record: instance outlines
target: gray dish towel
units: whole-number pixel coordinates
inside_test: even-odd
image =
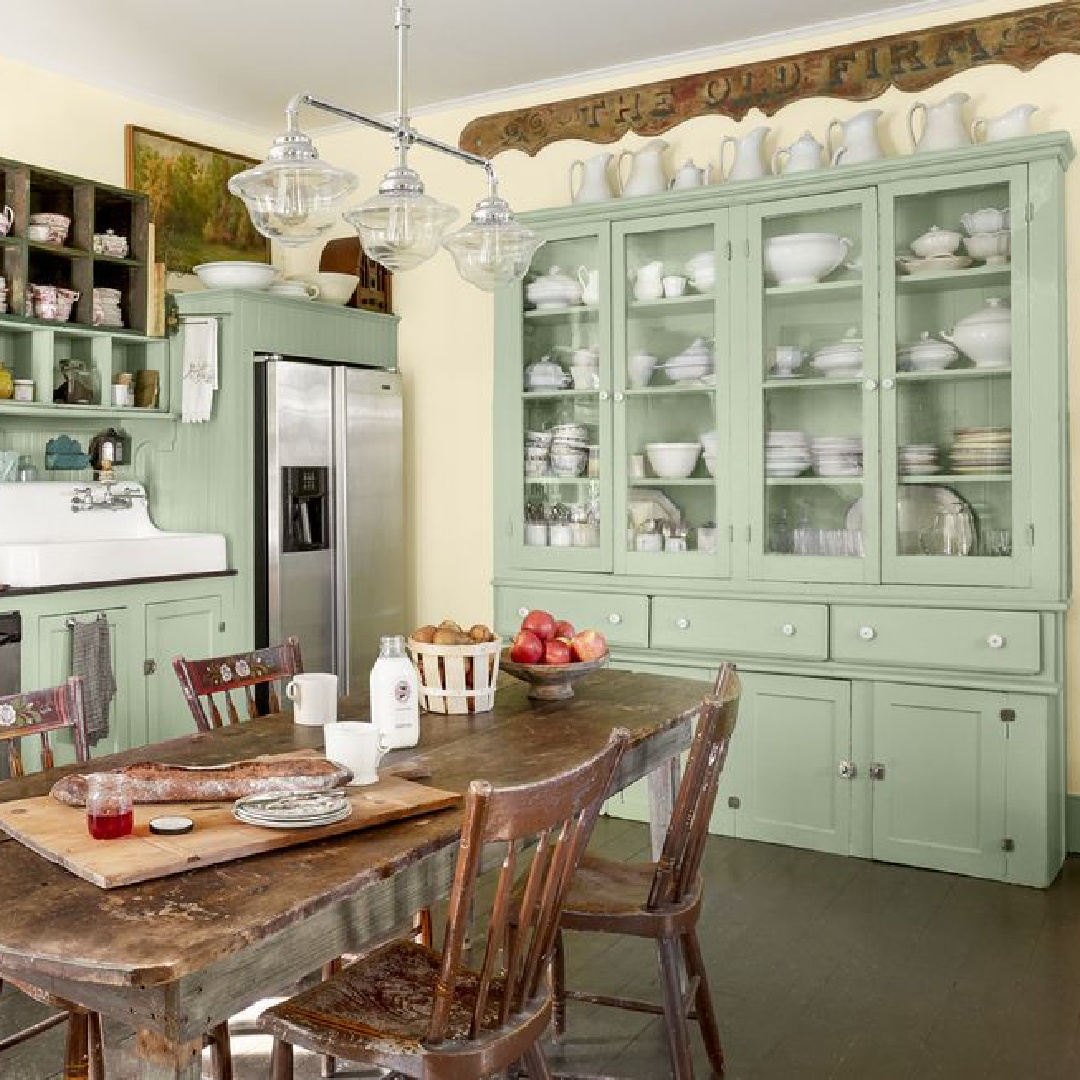
[[[110,704],[116,692],[116,684],[111,662],[110,636],[107,618],[103,613],[87,624],[72,619],[72,674],[84,678],[84,703],[88,741],[92,746],[108,734]]]

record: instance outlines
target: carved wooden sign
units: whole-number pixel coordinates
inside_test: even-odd
[[[516,149],[532,155],[548,144],[569,138],[609,144],[630,132],[653,136],[694,117],[717,114],[740,120],[754,106],[769,116],[791,101],[816,95],[860,101],[874,98],[893,85],[907,92],[925,89],[959,72],[997,62],[1027,71],[1048,56],[1063,52],[1080,52],[1080,0],[1067,1],[931,28],[919,33],[899,34],[741,66],[644,84],[639,86],[492,114],[472,120],[462,131],[459,147],[489,157],[503,150]]]

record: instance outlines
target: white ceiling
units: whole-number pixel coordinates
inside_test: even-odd
[[[4,7],[0,54],[163,104],[213,116],[234,124],[272,131],[280,129],[284,103],[302,89],[366,113],[391,114],[395,107],[394,0],[187,0],[166,4],[149,0],[10,0]],[[516,87],[534,87],[537,102],[559,97],[558,83],[586,73],[625,70],[659,57],[690,57],[734,44],[774,42],[779,53],[795,28],[856,26],[884,13],[931,11],[955,5],[956,0],[892,3],[887,0],[831,0],[827,3],[783,0],[411,0],[409,103],[418,109],[502,92]]]

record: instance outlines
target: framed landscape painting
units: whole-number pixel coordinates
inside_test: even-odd
[[[269,262],[269,242],[254,229],[242,201],[229,193],[226,184],[231,176],[258,163],[253,159],[140,127],[126,125],[126,186],[149,195],[149,217],[156,227],[156,260],[163,261],[170,272],[189,273],[194,265],[221,260],[244,260]]]

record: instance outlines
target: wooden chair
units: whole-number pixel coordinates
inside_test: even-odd
[[[253,687],[266,685],[268,690],[268,712],[281,712],[279,689],[290,677],[303,671],[299,640],[289,636],[282,645],[268,647],[245,653],[190,661],[181,656],[173,658],[173,665],[189,708],[200,732],[222,727],[224,723],[219,703],[223,705],[230,725],[241,721],[233,695],[241,690],[246,720],[261,715]]]
[[[718,784],[736,721],[741,688],[733,664],[722,665],[712,694],[704,700],[660,858],[658,862],[632,865],[587,855],[582,859],[562,911],[554,958],[554,1029],[557,1036],[565,1030],[565,998],[665,1015],[673,1073],[676,1080],[692,1080],[693,1069],[689,1046],[687,1017],[697,1019],[714,1073],[723,1075],[724,1065],[720,1037],[696,929],[703,897],[699,871]],[[657,941],[662,1005],[570,990],[565,987],[565,968],[562,932],[568,930],[630,935]],[[686,980],[681,976],[680,951],[685,962]]]
[[[531,1080],[544,1080],[551,1076],[538,1041],[550,1021],[551,993],[546,974],[561,904],[629,735],[617,728],[603,751],[576,768],[533,784],[497,790],[485,781],[473,781],[468,792],[442,953],[411,941],[398,941],[372,951],[331,979],[263,1012],[259,1024],[276,1036],[271,1065],[272,1080],[291,1080],[294,1043],[318,1053],[380,1066],[423,1080],[473,1080],[496,1073],[523,1058]],[[490,905],[482,905],[475,889],[483,850],[486,844],[498,845],[504,856]],[[463,957],[471,910],[475,903],[477,916],[488,915],[480,967],[466,967]],[[537,845],[519,886],[520,902],[513,902],[515,879],[527,860],[526,847],[534,838]]]
[[[90,761],[83,703],[83,681],[81,677],[71,677],[63,684],[55,687],[0,697],[0,752],[5,752],[12,777],[25,776],[21,742],[23,738],[38,737],[41,768],[53,768],[54,759],[51,737],[57,731],[70,731],[77,763],[84,764]],[[66,1021],[68,1028],[63,1080],[105,1080],[103,1046],[100,1015],[59,997],[11,978],[12,985],[33,999],[60,1012],[0,1040],[0,1054]],[[4,1075],[5,1069],[0,1064],[0,1076]],[[0,978],[0,992],[4,982]]]

